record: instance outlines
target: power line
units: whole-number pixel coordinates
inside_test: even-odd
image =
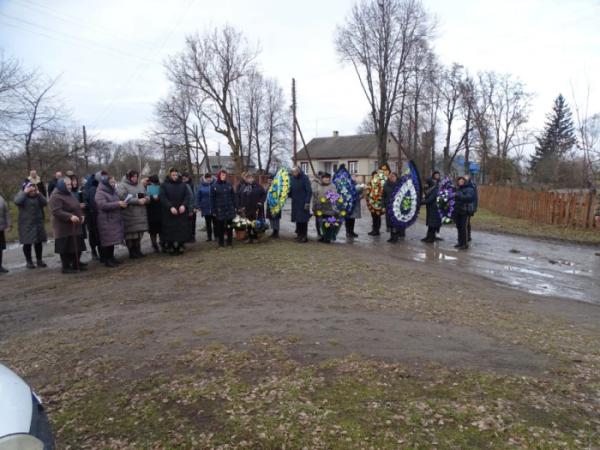
[[[72,24],[85,29],[94,28],[105,33],[110,33],[112,37],[117,37],[129,41],[135,45],[139,45],[145,49],[148,49],[151,44],[150,42],[139,42],[131,41],[130,36],[127,36],[121,33],[117,30],[102,26],[76,16],[63,13],[57,13],[54,9],[42,4],[29,0],[13,0],[13,2],[19,3],[23,6],[36,8],[40,13],[51,16],[66,23]]]
[[[65,38],[70,40],[69,44],[82,45],[86,45],[95,49],[99,49],[110,53],[117,54],[124,57],[137,59],[145,62],[146,63],[156,64],[159,62],[144,58],[132,53],[126,52],[116,48],[104,45],[92,40],[72,35],[17,17],[1,12],[0,13],[0,17],[20,23],[31,28],[21,28],[22,30],[32,32],[39,34],[52,39],[59,39],[61,36],[63,43]],[[5,21],[4,23],[15,28],[19,28],[19,26]],[[42,30],[43,33],[39,32],[36,33],[34,30],[38,31]]]
[[[118,89],[118,94],[114,96],[105,108],[92,122],[95,125],[106,117],[113,110],[116,99],[120,97],[125,90],[134,79],[141,75],[142,65],[139,63],[132,73],[128,78]],[[161,50],[177,28],[178,28],[185,15],[193,4],[195,0],[189,0],[181,14],[176,21],[175,25],[171,29],[166,35],[156,50],[151,50],[151,52],[157,52]]]

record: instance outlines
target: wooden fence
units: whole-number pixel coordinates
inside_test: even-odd
[[[525,219],[540,223],[558,225],[567,227],[588,228],[596,227],[594,219],[595,207],[595,193],[588,191],[567,193],[547,192],[539,192],[509,187],[489,186],[479,186],[479,206],[499,214],[511,217]]]

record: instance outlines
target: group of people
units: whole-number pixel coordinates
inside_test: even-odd
[[[162,183],[156,175],[142,179],[136,170],[129,170],[121,180],[104,171],[89,175],[81,187],[75,174],[57,172],[47,189],[35,171],[31,172],[14,199],[19,211],[18,229],[27,268],[44,268],[43,243],[47,241],[44,210],[48,207],[53,230],[55,253],[60,255],[63,273],[74,273],[87,270],[87,264],[80,259],[89,244],[92,257],[111,268],[121,264],[115,257],[115,246],[125,244],[132,259],[142,258],[141,240],[148,232],[153,251],[181,255],[187,242],[195,242],[197,212],[204,219],[208,241],[216,240],[219,247],[232,246],[234,220],[239,214],[250,222],[268,219],[274,239],[279,237],[281,209],[274,215],[266,201],[268,186],[262,187],[251,173],[245,173],[235,189],[225,170],[220,170],[215,177],[209,173],[205,174],[196,189],[190,176],[171,167]],[[296,242],[308,243],[308,223],[314,215],[320,242],[331,243],[331,235],[323,233],[323,219],[329,216],[327,211],[319,211],[319,200],[337,192],[330,173],[319,173],[317,179],[311,180],[298,166],[290,170],[288,197],[291,201],[291,219],[296,225]],[[458,231],[457,249],[466,249],[471,238],[470,219],[478,207],[476,186],[464,176],[456,180],[454,220]],[[427,235],[421,240],[430,244],[441,239],[437,236],[442,225],[437,203],[440,173],[436,171],[425,182],[422,201],[426,206]],[[372,185],[362,185],[353,174],[352,183],[357,196],[352,209],[344,218],[347,239],[355,238],[355,220],[361,218],[363,199],[367,198]],[[405,228],[394,227],[387,207],[372,213],[372,227],[369,236],[379,236],[383,214],[390,236],[388,242],[395,243],[405,235]],[[383,205],[388,205],[399,182],[399,176],[385,165],[371,175],[383,177]],[[12,229],[7,203],[0,195],[0,273],[7,272],[2,266],[2,252],[6,246],[5,231]],[[256,228],[248,226],[246,240],[252,244],[258,237]]]

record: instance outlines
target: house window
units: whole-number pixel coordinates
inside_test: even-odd
[[[300,166],[303,173],[308,173],[309,169],[309,165],[308,162],[301,162]]]
[[[350,174],[357,174],[358,172],[358,161],[348,161],[348,170]]]
[[[331,173],[332,169],[332,162],[328,161],[329,162],[324,162],[324,172]]]

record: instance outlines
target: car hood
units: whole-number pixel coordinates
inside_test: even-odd
[[[0,364],[0,437],[10,434],[19,433],[29,433],[31,424],[32,412],[32,393],[30,387],[18,376],[8,368]]]

